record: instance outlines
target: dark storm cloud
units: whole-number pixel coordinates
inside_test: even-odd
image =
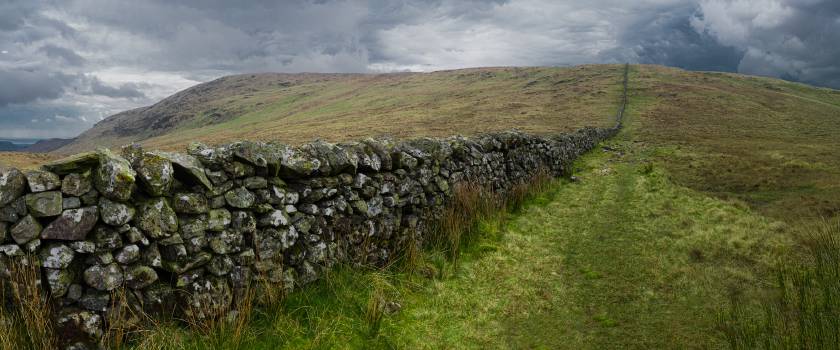
[[[255,0],[232,3],[226,0],[139,1],[129,0],[5,0],[0,5],[0,131],[14,129],[16,134],[77,132],[118,111],[152,103],[176,91],[225,74],[265,71],[357,72],[444,69],[477,66],[514,65],[560,65],[626,62],[653,63],[698,70],[732,71],[778,77],[840,88],[840,0],[593,0],[589,1],[529,0],[305,0],[290,1]]]
[[[71,79],[66,76],[58,74],[52,74],[36,71],[14,70],[0,70],[0,103],[0,107],[15,103],[25,103],[34,101],[40,99],[54,99],[60,96]]]

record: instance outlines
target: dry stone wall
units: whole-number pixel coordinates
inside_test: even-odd
[[[401,141],[374,139],[340,145],[317,141],[297,147],[271,143],[239,142],[214,148],[193,143],[185,154],[147,151],[131,145],[116,153],[105,149],[72,157],[34,170],[0,169],[0,279],[11,279],[10,263],[24,259],[41,267],[43,288],[56,306],[56,325],[63,343],[80,349],[100,338],[114,310],[123,307],[142,309],[148,313],[180,314],[198,318],[228,305],[256,281],[271,283],[290,289],[312,282],[325,270],[337,263],[385,264],[410,240],[422,243],[436,217],[451,198],[454,186],[464,181],[474,181],[501,191],[532,177],[541,168],[559,177],[574,159],[617,131],[619,126],[608,129],[585,128],[574,133],[543,137],[514,132],[496,133],[473,138],[419,139]],[[112,297],[114,290],[126,290],[125,305],[116,305]]]

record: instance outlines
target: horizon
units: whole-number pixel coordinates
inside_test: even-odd
[[[46,1],[13,0],[0,6],[0,79],[8,83],[0,89],[0,138],[71,138],[79,135],[97,122],[122,111],[154,104],[178,91],[225,76],[253,72],[302,73],[382,73],[423,72],[484,67],[548,66],[553,67],[616,63],[655,64],[695,71],[727,72],[776,78],[836,89],[840,87],[840,48],[830,44],[840,41],[840,3],[824,0],[803,3],[792,0],[729,1],[725,0],[649,0],[630,3],[610,0],[587,2],[535,0],[405,1],[399,3],[375,1],[306,1],[294,4],[250,0],[236,5],[190,1],[136,3],[128,1],[75,0],[58,4]]]

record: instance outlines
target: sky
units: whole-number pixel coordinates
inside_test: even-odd
[[[281,1],[255,0],[0,0],[0,138],[74,137],[109,115],[133,108],[149,105],[182,89],[229,74],[259,72],[363,72],[425,71],[484,66],[561,66],[594,63],[636,63],[659,64],[694,70],[711,70],[768,76],[840,89],[840,0],[469,0],[297,0]]]

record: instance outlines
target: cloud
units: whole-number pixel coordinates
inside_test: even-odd
[[[840,2],[833,0],[758,0],[746,1],[702,0],[699,5],[699,10],[692,20],[692,26],[699,32],[713,36],[722,44],[736,48],[744,53],[737,70],[743,73],[770,76],[840,88],[840,35]]]
[[[0,107],[6,106],[13,103],[25,103],[34,101],[40,99],[54,99],[60,96],[68,84],[69,77],[59,74],[53,74],[37,71],[15,70],[0,70],[0,103]]]

